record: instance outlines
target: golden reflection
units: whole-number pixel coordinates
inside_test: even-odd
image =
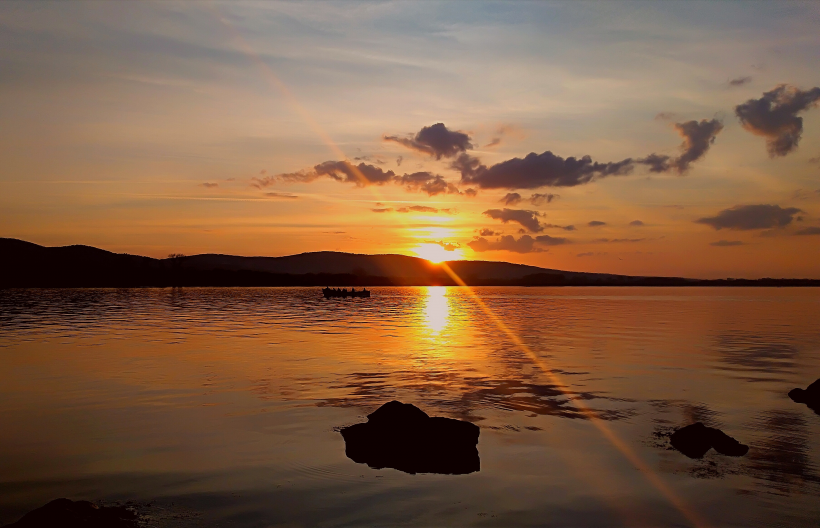
[[[431,331],[437,334],[448,324],[450,313],[450,308],[447,296],[447,288],[443,286],[434,286],[430,287],[426,287],[427,293],[425,309],[424,314],[426,327]]]

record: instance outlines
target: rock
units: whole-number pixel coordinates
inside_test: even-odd
[[[742,456],[746,454],[749,448],[718,429],[709,427],[700,422],[698,422],[679,429],[670,436],[671,445],[690,458],[702,458],[710,448],[714,448],[718,453],[729,456]]]
[[[430,417],[420,409],[410,404],[392,401],[383,405],[368,416],[368,422],[346,427],[340,431],[346,443],[346,456],[358,463],[364,463],[373,469],[391,468],[412,474],[421,473],[464,474],[480,471],[480,462],[477,447],[480,431],[478,426],[469,422],[440,417]]]
[[[820,413],[820,378],[804,389],[796,388],[789,392],[788,394],[791,399],[797,403],[803,403],[805,404],[816,412]]]
[[[64,498],[60,498],[52,501],[45,505],[26,514],[19,520],[5,528],[119,528],[137,528],[137,514],[123,507],[100,507],[88,501],[74,501]]]

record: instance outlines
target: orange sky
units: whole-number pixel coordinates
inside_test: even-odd
[[[815,4],[706,4],[695,13],[678,3],[588,4],[413,4],[55,3],[4,3],[0,7],[1,114],[0,234],[46,245],[82,244],[157,257],[208,252],[275,256],[322,250],[509,261],[569,270],[702,277],[820,277],[820,87],[819,7]],[[314,167],[344,160],[363,169],[338,181]],[[589,167],[570,172],[568,157],[600,164],[626,163],[629,169],[614,173]],[[471,173],[453,167],[463,154],[482,167]],[[409,176],[420,173],[440,187],[407,186]],[[648,155],[667,156],[667,164],[654,173]],[[358,172],[385,176],[380,185],[360,178]],[[501,203],[509,192],[520,195],[519,202]],[[553,195],[552,200],[530,201],[532,194]],[[424,135],[436,123],[444,136]],[[535,152],[530,166],[518,161]]]

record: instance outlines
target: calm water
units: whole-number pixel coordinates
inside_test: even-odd
[[[323,300],[317,288],[259,289],[32,290],[0,291],[0,525],[56,497],[137,503],[153,526],[499,525],[686,526],[695,522],[715,526],[817,526],[820,520],[820,416],[785,396],[789,390],[820,378],[820,292],[814,289],[476,288],[376,288],[371,299]],[[431,414],[470,420],[480,426],[481,471],[467,475],[410,475],[391,469],[375,470],[347,459],[338,427],[365,420],[363,416],[393,398],[412,403]],[[703,460],[691,460],[669,448],[665,433],[696,420],[718,427],[751,447],[747,456],[735,459],[710,452]]]

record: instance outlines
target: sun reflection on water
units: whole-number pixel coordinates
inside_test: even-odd
[[[424,312],[425,325],[431,331],[437,334],[447,325],[450,315],[450,308],[448,299],[446,295],[447,291],[447,287],[441,286],[426,287],[426,302]]]

